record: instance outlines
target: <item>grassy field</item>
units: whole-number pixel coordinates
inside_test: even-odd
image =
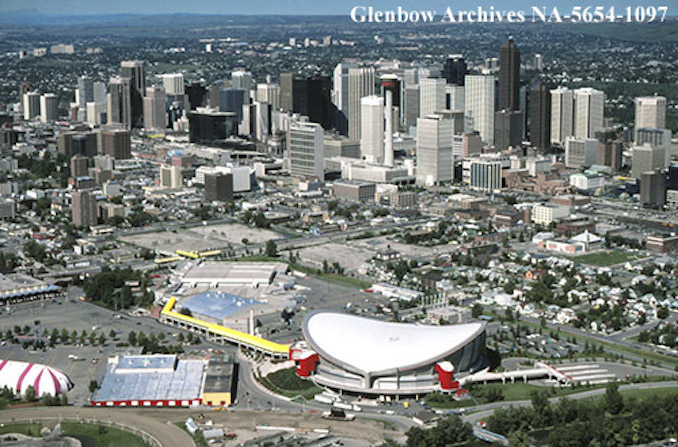
[[[97,447],[115,447],[119,446],[132,447],[143,447],[149,445],[138,437],[130,433],[117,429],[95,425],[63,422],[62,429],[65,434],[73,436],[79,436],[91,438]]]
[[[575,257],[572,259],[577,262],[602,267],[623,263],[632,260],[641,259],[642,257],[635,253],[624,252],[620,251],[608,251],[606,252],[591,253]]]
[[[17,433],[35,437],[39,436],[39,433],[42,426],[38,423],[18,423],[16,424],[6,425],[0,428],[0,434],[13,433]]]
[[[265,387],[278,394],[291,398],[297,396],[301,396],[306,399],[312,399],[314,395],[322,391],[321,389],[314,385],[312,381],[308,380],[303,380],[296,376],[295,368],[289,368],[272,373],[265,377],[260,377],[259,380]]]
[[[678,387],[674,386],[665,388],[624,390],[620,391],[625,398],[635,398],[643,400],[652,399],[658,396],[663,396],[672,395],[678,399]]]
[[[330,282],[360,289],[364,289],[369,288],[372,284],[372,282],[365,281],[360,279],[344,276],[333,274],[328,274],[319,276],[320,279]]]

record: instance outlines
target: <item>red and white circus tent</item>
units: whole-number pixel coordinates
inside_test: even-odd
[[[38,397],[47,394],[54,396],[72,389],[74,385],[71,381],[62,371],[45,365],[39,364],[7,360],[0,360],[0,388],[8,387],[16,394],[24,394],[29,386],[33,387]]]

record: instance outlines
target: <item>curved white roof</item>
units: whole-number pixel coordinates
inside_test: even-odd
[[[474,339],[485,330],[486,324],[481,322],[446,326],[436,326],[387,322],[334,312],[317,312],[309,315],[304,322],[304,334],[309,344],[322,356],[348,368],[367,373],[382,373],[391,371],[411,369],[431,363],[454,352]]]
[[[45,365],[14,361],[10,360],[0,360],[0,388],[8,387],[16,394],[24,394],[28,386],[33,386],[36,392],[38,398],[44,394],[56,395],[74,388],[70,380],[63,372]]]

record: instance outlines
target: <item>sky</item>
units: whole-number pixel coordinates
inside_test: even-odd
[[[607,8],[613,5],[620,10],[628,6],[664,5],[669,7],[669,15],[678,15],[678,0],[483,0],[401,0],[374,0],[370,1],[354,0],[212,0],[0,0],[0,13],[19,12],[26,14],[35,13],[51,15],[95,15],[118,14],[167,14],[180,13],[203,14],[279,14],[299,15],[316,14],[348,15],[352,8],[357,5],[372,6],[376,9],[394,9],[400,6],[409,10],[434,10],[441,14],[448,6],[456,10],[476,8],[480,6],[504,10],[519,10],[530,11],[532,6],[545,6],[549,8],[556,6],[560,9],[569,9],[575,6],[603,6]]]

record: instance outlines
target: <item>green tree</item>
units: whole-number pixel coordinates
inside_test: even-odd
[[[36,392],[35,388],[31,385],[29,385],[25,390],[24,395],[26,400],[30,402],[32,402],[36,400]]]
[[[133,331],[131,331],[128,336],[128,341],[131,346],[136,346],[137,344],[137,336],[135,332]]]
[[[277,247],[274,241],[269,239],[266,243],[265,250],[265,255],[268,257],[277,257],[278,255],[277,251]]]
[[[103,346],[104,345],[106,341],[106,337],[102,331],[99,336],[98,341],[99,345]]]
[[[483,306],[479,303],[475,303],[472,308],[472,317],[474,318],[478,318],[483,312]]]
[[[95,380],[90,380],[89,385],[89,392],[92,393],[98,388],[98,382]]]
[[[69,337],[68,332],[66,328],[61,329],[60,338],[61,343],[68,343],[69,339]]]
[[[604,396],[604,400],[605,410],[612,414],[619,414],[623,409],[624,405],[623,398],[619,390],[619,385],[615,382],[608,382],[606,387],[606,391]]]

